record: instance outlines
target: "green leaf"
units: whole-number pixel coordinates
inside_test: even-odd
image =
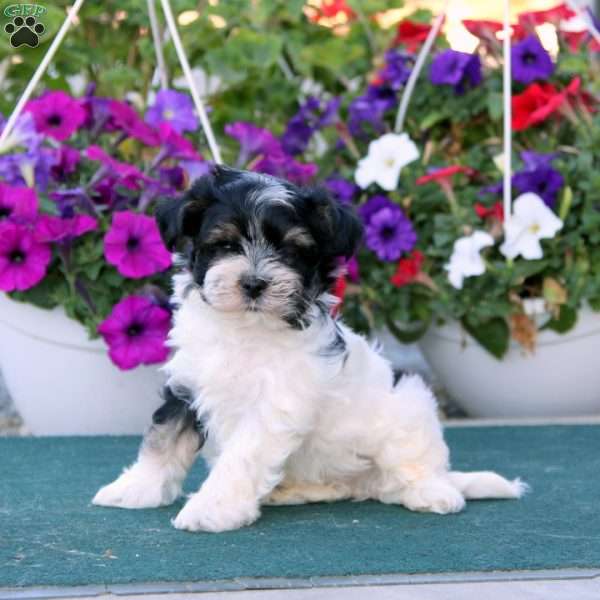
[[[402,323],[394,320],[388,316],[385,321],[390,332],[402,343],[407,344],[415,342],[422,337],[429,327],[429,321],[421,321],[406,323]]]
[[[470,322],[468,316],[462,320],[462,323],[468,333],[488,351],[496,358],[501,359],[508,352],[510,337],[510,330],[508,325],[504,319],[500,318],[495,318],[483,323],[479,323],[475,324]]]
[[[349,44],[346,39],[338,37],[332,37],[322,43],[310,45],[303,48],[300,53],[300,59],[314,66],[323,68],[333,72],[344,72],[346,66],[362,58],[365,54],[365,48],[357,44]]]
[[[569,331],[575,326],[577,319],[577,311],[574,309],[566,305],[561,305],[558,318],[552,319],[545,325],[543,329],[550,329],[558,333],[563,334]]]
[[[426,115],[422,120],[420,124],[420,129],[428,129],[432,127],[441,121],[448,118],[448,114],[444,111],[440,110],[434,110]]]
[[[503,112],[503,95],[499,93],[490,93],[487,99],[487,107],[488,113],[491,119],[495,121],[499,120],[502,116]]]

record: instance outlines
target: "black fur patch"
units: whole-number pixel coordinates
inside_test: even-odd
[[[163,396],[164,402],[153,414],[152,419],[154,426],[160,426],[171,422],[184,421],[180,429],[194,428],[199,437],[199,444],[198,449],[202,448],[206,440],[207,434],[201,422],[197,420],[196,412],[190,407],[193,400],[193,396],[189,390],[182,387],[178,387],[174,390],[166,385],[163,390]]]

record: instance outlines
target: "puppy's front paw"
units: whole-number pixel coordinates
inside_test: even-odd
[[[451,484],[440,478],[433,478],[425,481],[413,483],[403,492],[402,499],[402,504],[407,508],[411,510],[423,512],[431,512],[439,514],[446,514],[460,512],[465,506],[465,500],[462,494],[455,488]]]
[[[180,493],[180,486],[176,484],[162,481],[145,476],[133,468],[126,471],[112,483],[101,488],[92,500],[92,504],[100,506],[132,509],[153,508],[172,504]]]
[[[221,498],[212,498],[202,491],[192,495],[184,507],[172,521],[173,526],[178,529],[190,531],[222,532],[236,529],[253,523],[259,516],[258,503],[242,501],[227,500],[225,501]]]

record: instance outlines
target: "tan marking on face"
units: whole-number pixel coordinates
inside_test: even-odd
[[[237,241],[240,237],[240,232],[236,225],[232,223],[225,223],[218,226],[211,230],[206,239],[206,243],[227,242]]]
[[[307,230],[301,227],[293,227],[287,231],[284,237],[284,242],[289,242],[298,245],[298,246],[309,247],[315,244],[314,240]]]

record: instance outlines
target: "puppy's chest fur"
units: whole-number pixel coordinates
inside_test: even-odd
[[[239,316],[217,314],[204,303],[198,291],[194,290],[186,295],[176,313],[174,327],[170,335],[170,343],[176,351],[166,367],[172,385],[181,385],[191,389],[195,398],[194,407],[218,442],[224,443],[243,419],[268,418],[278,423],[280,418],[293,420],[295,425],[305,422],[307,428],[313,427],[311,411],[317,403],[327,403],[328,394],[335,394],[335,383],[344,368],[347,350],[339,329],[329,317],[321,318],[304,330],[294,330],[280,321],[270,320],[263,315],[249,313]]]

